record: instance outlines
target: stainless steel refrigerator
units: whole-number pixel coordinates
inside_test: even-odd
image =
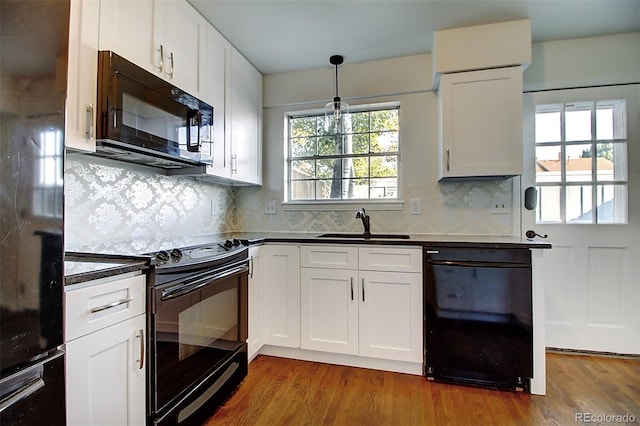
[[[69,16],[69,0],[1,0],[0,8],[0,233],[0,425],[65,425],[65,405],[63,331],[63,184],[64,138]]]

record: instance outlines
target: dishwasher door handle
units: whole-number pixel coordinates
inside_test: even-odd
[[[438,260],[434,260],[428,259],[427,263],[437,266],[471,267],[492,268],[528,268],[531,266],[527,263],[511,262],[497,262],[475,261],[456,261]]]

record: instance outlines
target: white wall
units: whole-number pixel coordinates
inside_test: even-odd
[[[437,182],[437,96],[431,90],[431,54],[423,54],[364,63],[349,64],[348,57],[339,72],[340,96],[351,105],[396,101],[401,102],[401,147],[400,192],[405,204],[401,211],[371,211],[373,232],[441,233],[500,235],[518,233],[520,225],[520,205],[507,209],[507,214],[492,214],[490,206],[495,202],[518,200],[519,178],[497,181]],[[239,188],[236,202],[238,207],[237,221],[239,229],[250,231],[359,231],[362,225],[353,218],[357,203],[347,211],[285,211],[280,204],[284,197],[284,162],[285,150],[284,133],[285,113],[320,108],[334,96],[334,68],[328,65],[322,68],[268,75],[264,77],[263,146],[263,188]],[[533,44],[532,64],[524,71],[525,90],[542,89],[640,81],[640,33]],[[414,198],[422,199],[422,215],[409,215],[408,200]],[[276,199],[278,207],[276,216],[264,215],[264,203]]]
[[[372,232],[395,232],[505,235],[512,233],[512,217],[510,207],[504,215],[491,215],[490,206],[494,200],[511,200],[512,180],[437,183],[437,95],[431,89],[431,54],[416,55],[364,63],[348,64],[348,57],[339,72],[340,96],[351,105],[396,101],[400,101],[400,158],[399,191],[405,203],[400,211],[370,211]],[[354,217],[354,212],[362,203],[355,202],[345,211],[298,211],[284,210],[280,204],[284,198],[285,143],[284,138],[285,113],[321,108],[334,96],[334,69],[329,65],[323,68],[268,75],[264,77],[263,144],[263,188],[240,188],[237,199],[239,227],[248,231],[361,231],[361,225]],[[422,215],[409,215],[408,199],[422,200]],[[264,215],[264,203],[275,199],[278,203],[278,213],[274,216]]]

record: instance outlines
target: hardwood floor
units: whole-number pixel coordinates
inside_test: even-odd
[[[208,420],[207,425],[468,425],[572,425],[581,423],[577,417],[582,413],[599,416],[607,415],[607,418],[591,418],[591,424],[624,424],[623,418],[610,417],[627,415],[627,420],[635,420],[630,424],[640,424],[640,359],[625,359],[608,357],[547,353],[547,396],[541,396],[430,382],[419,376],[339,366],[265,356],[260,356],[250,364],[249,375],[233,396]]]

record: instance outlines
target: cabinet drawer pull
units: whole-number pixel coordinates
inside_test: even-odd
[[[365,302],[365,280],[366,279],[362,278],[362,301]]]
[[[102,311],[107,310],[130,302],[134,299],[132,298],[128,298],[126,299],[122,299],[118,301],[113,302],[109,304],[101,306],[94,308],[92,308],[90,312],[93,314]]]
[[[139,364],[139,368],[141,371],[144,367],[145,350],[144,335],[144,330],[140,328],[138,337],[140,338],[140,355]]]

